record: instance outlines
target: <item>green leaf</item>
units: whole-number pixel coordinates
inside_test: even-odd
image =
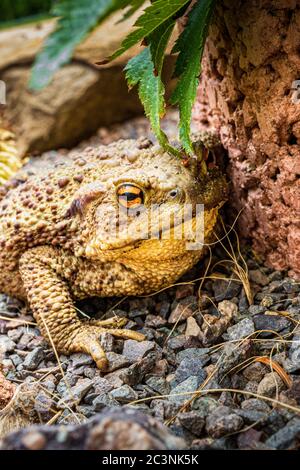
[[[159,75],[161,75],[162,68],[165,55],[166,48],[174,27],[175,25],[175,20],[171,18],[166,21],[149,35],[147,39],[149,44],[153,63],[155,72]]]
[[[109,14],[118,9],[124,8],[130,4],[130,0],[62,0],[56,4],[52,11],[52,15],[60,17],[55,30],[47,39],[42,50],[38,55],[32,70],[32,74],[29,84],[30,89],[39,90],[49,84],[56,71],[63,65],[69,62],[75,48],[97,24],[107,18]]]
[[[127,11],[125,12],[123,17],[120,21],[120,22],[126,20],[132,16],[145,2],[147,0],[131,0],[130,5],[131,3],[131,5]]]
[[[150,121],[153,130],[160,144],[164,148],[172,153],[177,155],[178,151],[169,145],[166,134],[161,130],[160,123],[160,118],[165,114],[164,87],[160,75],[155,75],[154,70],[154,65],[151,56],[150,48],[145,48],[143,51],[129,61],[125,68],[127,81],[130,88],[138,84],[139,86],[139,96],[145,110],[146,115]]]
[[[147,37],[167,20],[172,17],[185,5],[191,1],[189,0],[157,0],[151,4],[137,20],[133,27],[137,28],[127,36],[122,43],[120,48],[108,59],[109,61],[113,60],[125,52],[125,51],[133,46]]]
[[[196,96],[197,89],[199,82],[199,77],[201,70],[201,61],[208,30],[216,0],[198,0],[190,12],[188,18],[188,22],[184,30],[176,42],[172,52],[175,53],[179,52],[175,68],[174,76],[179,77],[177,85],[171,97],[170,102],[175,105],[179,104],[180,120],[179,134],[183,147],[187,153],[191,155],[194,153],[192,143],[190,137],[190,128],[192,109]]]

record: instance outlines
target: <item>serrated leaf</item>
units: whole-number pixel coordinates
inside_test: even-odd
[[[189,0],[157,0],[145,9],[143,14],[139,17],[134,25],[136,29],[127,36],[122,43],[120,48],[108,59],[109,61],[113,60],[122,54],[127,50],[148,36],[166,21],[171,18],[185,5],[191,1]]]
[[[132,0],[130,3],[131,5],[127,11],[125,12],[123,18],[118,22],[124,21],[131,17],[145,2],[147,0]]]
[[[201,68],[201,61],[209,25],[211,20],[215,4],[215,0],[198,0],[188,15],[188,21],[184,30],[176,42],[172,52],[174,53],[179,52],[178,58],[176,63],[174,75],[179,78],[177,85],[171,97],[170,101],[173,105],[179,104],[180,118],[179,133],[182,144],[187,153],[191,155],[194,153],[192,143],[190,137],[190,128],[192,111],[192,107],[195,101]]]
[[[29,83],[29,87],[34,90],[39,90],[49,84],[55,73],[61,66],[69,62],[75,48],[97,24],[106,19],[109,14],[130,4],[129,0],[62,0],[56,4],[52,11],[53,15],[59,17],[56,29],[46,40],[43,49],[38,55],[32,70],[31,78]]]
[[[161,130],[160,123],[160,118],[165,114],[164,87],[160,75],[155,75],[154,70],[154,65],[151,56],[150,48],[147,47],[140,53],[129,61],[125,68],[127,81],[130,88],[137,85],[140,99],[144,107],[146,115],[150,121],[153,130],[160,144],[167,150],[177,155],[179,153],[169,145],[166,134]]]
[[[160,26],[152,33],[148,36],[148,40],[153,63],[154,65],[155,72],[160,75],[161,74],[164,58],[167,45],[175,25],[175,20],[171,18],[166,21]]]

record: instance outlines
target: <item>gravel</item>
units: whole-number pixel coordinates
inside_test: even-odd
[[[97,419],[97,413],[110,413],[113,406],[120,414],[130,409],[131,417],[140,411],[151,428],[170,419],[172,424],[167,432],[180,436],[185,447],[197,449],[289,449],[299,445],[300,420],[296,413],[283,406],[300,407],[300,328],[296,326],[300,321],[300,285],[283,272],[272,271],[243,253],[248,266],[250,282],[254,299],[250,306],[243,285],[232,280],[232,271],[219,264],[218,270],[226,279],[205,279],[198,293],[199,283],[193,281],[201,276],[203,261],[183,277],[182,284],[173,286],[148,298],[123,298],[116,309],[116,299],[87,299],[79,303],[80,310],[94,318],[106,318],[113,313],[130,319],[127,327],[145,334],[148,340],[141,342],[118,339],[107,333],[100,336],[109,361],[109,369],[104,373],[99,371],[89,355],[78,353],[67,356],[61,354],[59,367],[54,353],[36,327],[15,320],[34,321],[29,310],[20,302],[0,294],[0,310],[9,321],[0,320],[0,356],[2,372],[6,380],[0,386],[0,403],[4,403],[5,396],[12,399],[7,390],[21,384],[34,386],[31,421],[46,423],[50,420],[57,424],[80,423],[84,426],[87,419]],[[56,425],[50,425],[46,432],[29,428],[19,436],[26,441],[19,445],[29,449],[47,448],[50,443],[58,446]],[[253,360],[258,357],[271,358],[277,366],[271,371],[270,366]],[[228,255],[219,247],[215,247],[213,264]],[[69,443],[77,428],[72,424],[65,433],[65,442]],[[282,405],[272,406],[268,398],[276,398]],[[192,401],[193,392],[202,389]],[[190,400],[190,405],[183,410],[182,406]],[[281,374],[277,374],[278,367],[282,369]],[[143,400],[136,404],[130,404],[137,400]],[[212,388],[220,391],[210,393]],[[241,392],[230,392],[234,388]]]
[[[206,429],[209,435],[214,438],[219,438],[225,435],[230,433],[239,431],[243,426],[244,422],[241,416],[237,415],[235,411],[228,407],[224,406],[219,406],[207,417],[206,424]]]

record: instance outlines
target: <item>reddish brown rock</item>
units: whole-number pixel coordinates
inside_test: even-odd
[[[0,410],[4,408],[9,402],[13,396],[15,391],[15,386],[5,378],[3,374],[0,371]]]
[[[294,102],[297,94],[293,88],[293,82],[299,79],[300,57],[300,9],[295,0],[261,1],[251,0],[247,2],[224,0],[218,3],[205,54],[201,84],[193,117],[200,128],[212,127],[217,130],[229,155],[228,174],[232,182],[231,205],[237,211],[244,208],[239,220],[239,228],[241,236],[252,241],[254,251],[265,259],[267,264],[278,270],[289,269],[291,275],[298,277],[300,273],[300,239],[299,216],[300,186],[300,103]]]

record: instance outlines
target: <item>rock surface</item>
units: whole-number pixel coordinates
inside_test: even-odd
[[[137,14],[128,20],[119,23],[120,13],[114,15],[92,33],[76,50],[72,62],[57,73],[49,86],[38,92],[29,91],[27,86],[34,57],[40,49],[45,38],[53,30],[54,21],[46,21],[0,31],[0,46],[1,50],[0,67],[0,80],[5,81],[7,93],[7,107],[6,114],[16,133],[21,154],[29,152],[38,152],[61,147],[71,147],[83,139],[92,135],[101,126],[123,121],[138,114],[142,114],[143,110],[135,90],[129,93],[123,69],[129,59],[139,51],[139,45],[133,48],[111,64],[99,67],[94,66],[96,62],[107,57],[116,50],[121,42],[128,33]],[[168,58],[166,70],[170,68],[173,59]],[[166,74],[170,77],[170,71]]]
[[[244,3],[240,0],[224,1],[218,3],[210,32],[202,69],[202,77],[199,89],[198,101],[195,107],[194,118],[200,128],[211,127],[217,130],[229,155],[228,175],[232,183],[231,204],[238,211],[243,208],[238,221],[240,234],[252,240],[255,252],[267,260],[268,265],[278,270],[289,269],[293,276],[300,277],[300,229],[297,223],[299,209],[300,187],[299,183],[300,163],[299,155],[300,143],[300,107],[295,81],[299,79],[300,12],[296,1],[279,2],[250,0]]]
[[[10,435],[2,441],[1,450],[61,450],[65,449],[72,450],[172,450],[184,449],[185,445],[184,441],[174,436],[161,424],[154,419],[134,410],[123,409],[122,411],[114,409],[107,409],[89,421],[81,425],[73,426],[56,426],[52,427],[46,426],[35,426]]]

